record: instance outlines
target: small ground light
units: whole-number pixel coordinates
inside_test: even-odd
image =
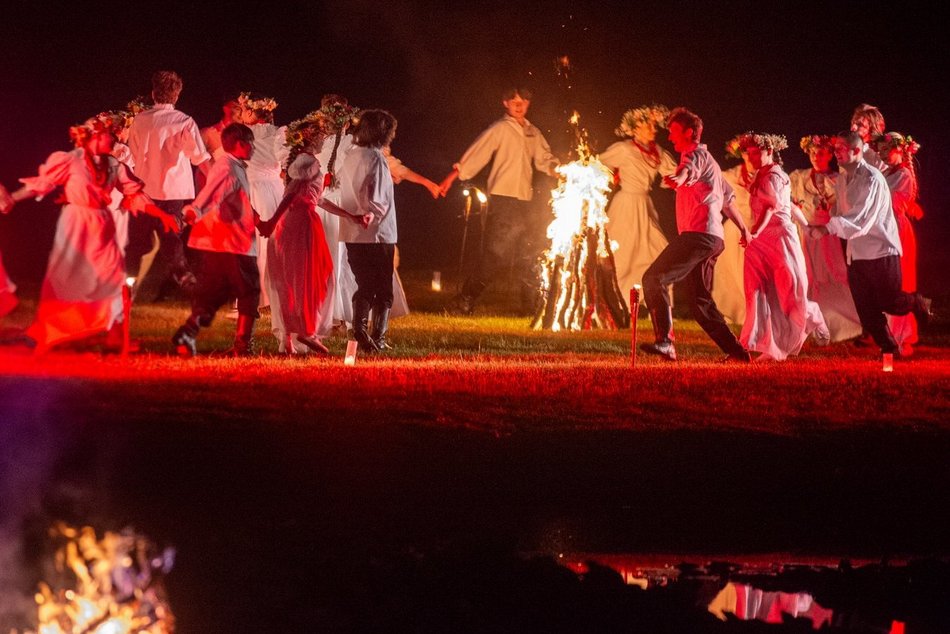
[[[883,353],[883,372],[893,372],[893,353]]]
[[[355,366],[358,342],[354,340],[347,340],[347,346],[344,361],[344,366]]]
[[[431,285],[432,290],[436,292],[441,292],[442,288],[441,279],[441,275],[440,271],[434,271],[433,274]]]

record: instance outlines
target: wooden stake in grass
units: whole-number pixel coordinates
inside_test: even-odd
[[[131,346],[130,331],[131,307],[132,300],[131,295],[132,288],[135,282],[135,277],[127,277],[122,288],[123,318],[123,337],[121,353],[122,357],[127,357]]]
[[[631,367],[635,366],[637,346],[637,318],[639,307],[641,286],[636,283],[630,291],[630,313],[631,335]]]

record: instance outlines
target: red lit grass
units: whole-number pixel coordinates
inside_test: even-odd
[[[524,317],[451,318],[431,313],[416,313],[393,322],[394,355],[359,359],[356,368],[343,367],[343,338],[328,339],[332,358],[287,358],[278,356],[267,318],[259,320],[256,337],[263,356],[237,360],[213,355],[226,349],[235,323],[222,318],[200,336],[198,359],[179,360],[167,339],[188,312],[184,306],[162,305],[135,308],[132,334],[143,342],[143,351],[125,359],[96,351],[60,351],[35,359],[26,348],[0,347],[0,387],[50,380],[62,383],[62,407],[80,407],[88,416],[117,415],[130,419],[154,417],[188,420],[210,417],[252,421],[300,421],[335,420],[377,425],[406,424],[467,427],[502,434],[538,431],[590,429],[666,430],[710,428],[789,435],[858,427],[945,431],[950,425],[950,400],[947,393],[950,353],[941,345],[921,346],[912,360],[898,363],[893,373],[883,373],[876,353],[842,343],[819,349],[808,342],[801,356],[780,364],[722,365],[718,351],[692,320],[677,321],[677,345],[682,361],[673,364],[640,354],[634,369],[630,369],[630,331],[531,332]],[[30,318],[26,307],[14,314],[13,321]],[[649,333],[649,322],[640,320],[640,333]]]

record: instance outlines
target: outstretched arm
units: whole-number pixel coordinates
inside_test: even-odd
[[[5,214],[10,212],[16,203],[34,196],[34,192],[26,186],[20,188],[11,194],[0,184],[0,212]]]
[[[422,186],[426,188],[434,199],[436,199],[444,195],[440,185],[436,185],[433,181],[415,172],[407,167],[403,166],[402,178],[408,181]]]
[[[459,175],[459,171],[457,165],[443,180],[439,186],[439,191],[441,196],[446,196],[453,183],[457,179]]]

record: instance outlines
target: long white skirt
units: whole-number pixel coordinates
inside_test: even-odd
[[[744,269],[745,279],[746,315],[740,339],[747,350],[761,352],[760,360],[782,360],[799,352],[809,333],[816,332],[823,338],[827,337],[827,327],[818,304],[808,299],[808,282],[803,253],[796,229],[789,220],[775,218],[746,249]]]
[[[614,256],[617,278],[621,294],[631,311],[636,310],[629,307],[629,291],[635,285],[641,285],[644,272],[655,260],[668,244],[660,226],[656,210],[648,194],[631,192],[621,189],[613,198],[607,210],[608,219],[607,232],[610,240],[618,245],[614,252]]]
[[[832,235],[827,235],[817,240],[806,237],[803,242],[805,260],[809,284],[808,297],[818,304],[825,319],[832,341],[842,341],[858,337],[861,333],[862,329],[847,280],[847,266],[840,238]]]
[[[108,330],[122,319],[122,288],[124,281],[124,262],[114,235],[116,231],[110,210],[67,204],[63,208],[59,217],[35,320],[26,333],[37,342],[37,353],[58,343],[82,338]]]
[[[272,217],[280,203],[284,192],[284,182],[278,177],[260,177],[249,172],[248,177],[250,188],[250,197],[252,206],[262,219],[266,221]],[[260,274],[261,290],[260,307],[265,307],[271,305],[267,288],[267,239],[257,233],[257,262]]]

